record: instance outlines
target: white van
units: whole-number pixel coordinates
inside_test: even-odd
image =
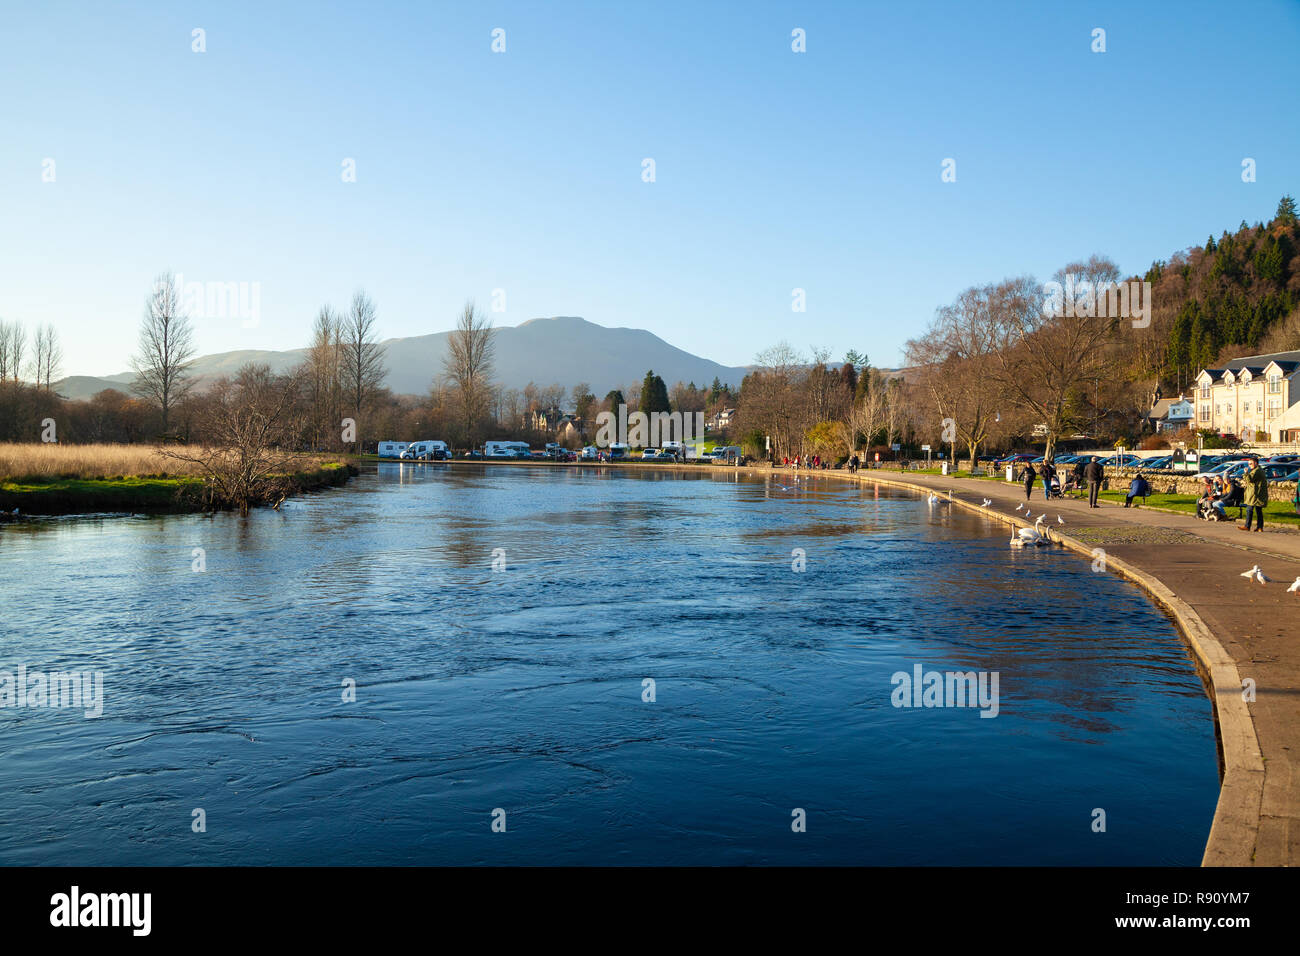
[[[528,443],[519,441],[487,441],[484,447],[484,457],[489,458],[507,458],[511,459],[528,456],[530,449]]]
[[[611,443],[608,450],[610,460],[619,460],[629,458],[630,446],[624,443]]]
[[[400,458],[402,454],[407,448],[409,443],[404,442],[386,441],[382,441],[378,443],[378,455],[381,459],[385,458],[394,459]]]
[[[597,460],[599,457],[599,450],[597,446],[592,445],[583,447],[581,453],[581,458],[584,460]]]
[[[403,455],[404,458],[431,460],[432,461],[451,459],[451,450],[445,442],[438,440],[427,440],[412,443]]]

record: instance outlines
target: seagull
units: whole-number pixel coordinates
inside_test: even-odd
[[[1023,503],[1016,506],[1015,512],[1020,512],[1024,507]]]
[[[1296,579],[1288,589],[1288,593],[1293,592],[1300,590],[1300,577],[1297,577]]]
[[[1272,580],[1268,578],[1257,565],[1245,572],[1242,572],[1240,576],[1254,580],[1261,584],[1265,584]]]
[[[991,499],[984,498],[982,506],[986,508],[992,503]]]
[[[1057,517],[1058,524],[1062,525],[1066,524],[1065,523],[1062,517],[1058,514]]]

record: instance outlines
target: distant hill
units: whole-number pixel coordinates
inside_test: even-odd
[[[522,388],[531,381],[540,386],[558,383],[566,387],[585,381],[599,397],[611,389],[638,383],[651,368],[671,387],[677,381],[708,385],[716,378],[738,388],[747,370],[742,367],[727,367],[674,347],[647,330],[605,327],[578,317],[535,318],[514,327],[499,327],[496,332],[495,379],[508,388]],[[384,340],[387,386],[397,394],[424,394],[435,377],[440,375],[450,332]],[[268,364],[273,371],[284,371],[303,361],[306,349],[283,351],[244,350],[197,357],[192,368],[199,387],[216,378],[232,374],[249,361]],[[84,399],[107,387],[128,391],[132,375],[128,372],[101,377],[73,376],[56,383],[55,390],[69,399]]]

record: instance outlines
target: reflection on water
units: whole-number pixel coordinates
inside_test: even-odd
[[[106,705],[98,721],[53,709],[0,709],[0,862],[13,864],[564,863],[1196,864],[1202,851],[1218,790],[1211,707],[1172,625],[1130,586],[1062,550],[1009,550],[1004,525],[892,492],[811,477],[763,479],[720,470],[701,474],[383,464],[346,487],[247,516],[67,519],[0,529],[0,668],[104,670]],[[893,708],[891,675],[913,669],[998,671],[1001,713],[993,720],[966,708]],[[507,833],[491,832],[493,808],[507,810]],[[791,832],[793,809],[807,811],[807,832]],[[207,833],[191,832],[193,809],[206,811]],[[1093,808],[1106,810],[1107,832],[1092,832]],[[207,571],[192,572],[192,549],[204,548]],[[341,700],[344,680],[356,680],[356,703]],[[806,552],[806,571],[792,571],[793,549]],[[655,680],[655,701],[642,701],[644,678]]]

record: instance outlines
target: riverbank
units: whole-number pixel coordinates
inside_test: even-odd
[[[58,477],[0,481],[0,512],[11,513],[16,507],[20,515],[43,516],[100,513],[183,513],[205,511],[204,480],[197,476],[146,475],[142,476],[118,475],[98,478]],[[289,476],[290,495],[342,485],[359,471],[349,462],[325,462]]]
[[[1220,758],[1221,791],[1202,861],[1205,866],[1300,865],[1300,659],[1289,623],[1300,608],[1300,596],[1286,592],[1287,583],[1300,576],[1300,534],[1271,525],[1263,534],[1238,531],[1235,523],[1208,523],[1185,514],[1106,503],[1092,510],[1084,499],[1043,500],[1040,486],[1030,504],[1035,515],[1046,512],[1054,539],[1095,562],[1103,556],[1105,572],[1119,574],[1141,587],[1177,623],[1213,706]],[[801,470],[800,481],[834,480],[889,486],[942,497],[936,508],[961,507],[1018,528],[1033,525],[1014,511],[1025,500],[1023,486],[996,480],[871,471]],[[549,467],[655,468],[698,473],[725,473],[722,466],[633,463],[539,463]],[[793,470],[752,464],[731,472],[790,480]],[[1262,586],[1239,575],[1251,565],[1259,565],[1273,583]],[[485,464],[481,461],[456,461],[456,465]]]

